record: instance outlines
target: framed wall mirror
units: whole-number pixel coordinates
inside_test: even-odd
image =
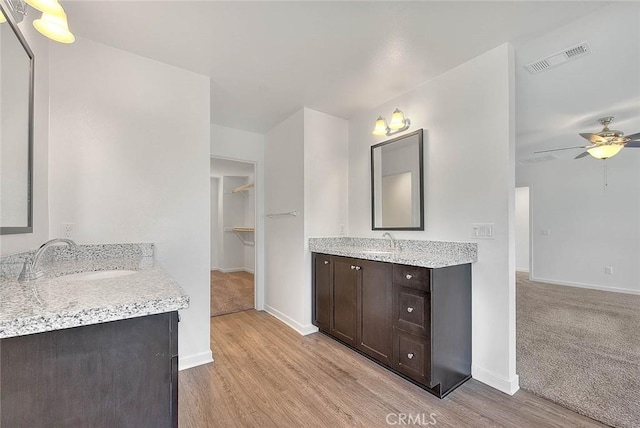
[[[7,6],[7,1],[0,0],[0,209],[0,235],[8,234],[29,233],[33,231],[33,206],[32,202],[33,180],[33,139],[34,55],[17,26],[16,22]]]
[[[371,146],[371,174],[372,230],[424,230],[424,203],[423,136],[423,129]]]

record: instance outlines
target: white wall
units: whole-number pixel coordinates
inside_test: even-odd
[[[305,322],[306,310],[306,296],[305,283],[306,263],[304,232],[304,110],[300,110],[269,131],[266,136],[265,165],[265,214],[298,211],[300,215],[271,218],[265,219],[265,278],[266,282],[265,309],[299,331],[305,331],[313,326]]]
[[[514,77],[512,48],[502,45],[393,100],[361,114],[349,121],[349,231],[351,236],[380,237],[383,232],[372,232],[370,216],[370,146],[389,138],[372,136],[371,132],[377,115],[388,115],[398,106],[413,123],[409,132],[424,127],[425,153],[425,232],[395,232],[397,238],[459,241],[471,241],[471,223],[494,223],[495,239],[478,241],[478,262],[473,265],[473,377],[508,393],[514,393],[518,388],[518,378],[515,371],[515,283],[514,194],[515,181],[514,160]]]
[[[530,185],[531,199],[531,278],[537,281],[636,294],[640,293],[640,149],[624,149],[618,155],[606,161],[607,166],[608,186],[604,189],[604,162],[589,157],[578,160],[564,159],[518,167],[518,186]],[[613,267],[613,274],[605,274],[606,266]]]
[[[75,223],[75,239],[80,243],[155,242],[156,258],[191,298],[190,308],[181,312],[179,352],[181,368],[211,361],[209,330],[210,195],[209,136],[209,81],[206,77],[81,38],[72,45],[51,44],[50,81],[50,223],[52,232],[63,222]]]
[[[515,211],[516,233],[516,270],[523,272],[529,272],[529,267],[530,231],[529,227],[530,221],[529,187],[519,187],[515,189]]]
[[[218,199],[219,195],[218,188],[220,179],[211,176],[210,181],[210,187],[211,203],[210,207],[211,219],[210,223],[211,225],[210,243],[211,261],[210,266],[211,270],[219,269],[219,257],[218,240],[220,239],[221,233],[218,226],[218,219],[219,215],[218,211],[219,203]]]
[[[264,158],[265,148],[265,137],[262,135],[211,124],[210,156],[255,163],[255,185],[254,189],[256,209],[255,238],[255,307],[259,310],[264,309],[265,279],[265,231],[264,214],[265,162]]]
[[[348,130],[346,121],[304,107],[268,132],[265,155],[266,186],[265,205],[267,213],[281,213],[298,210],[298,217],[289,216],[267,219],[266,225],[267,289],[265,309],[302,334],[308,334],[318,330],[311,323],[311,254],[308,248],[308,238],[316,236],[338,236],[343,224],[346,234],[348,198],[347,184],[348,176],[347,144]]]
[[[34,154],[33,177],[33,234],[0,235],[0,255],[6,255],[37,248],[49,238],[49,214],[48,173],[49,106],[49,41],[35,30],[30,19],[25,19],[18,26],[34,53],[35,59],[35,71],[34,122]],[[57,236],[57,229],[51,233]]]

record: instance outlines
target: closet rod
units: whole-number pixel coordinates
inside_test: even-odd
[[[289,211],[291,212],[276,213],[266,214],[266,217],[270,218],[286,216],[294,216],[294,217],[298,215],[298,211]]]

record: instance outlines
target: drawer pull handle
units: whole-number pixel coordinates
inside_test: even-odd
[[[359,266],[355,266],[355,270],[361,270],[361,267]]]
[[[409,313],[413,312],[414,308],[412,307],[407,307],[407,312]]]
[[[410,353],[406,355],[408,356],[407,357],[410,359],[412,359],[414,357],[414,353]]]
[[[410,274],[406,274],[406,276],[405,276],[407,280],[413,279],[411,278],[414,277]]]
[[[329,264],[329,261],[324,261],[324,264],[327,265]]]

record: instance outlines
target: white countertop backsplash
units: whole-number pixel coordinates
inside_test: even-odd
[[[34,281],[23,283],[16,281],[24,260],[33,257],[33,251],[7,256],[0,258],[0,338],[5,338],[124,319],[161,313],[187,308],[189,304],[189,298],[174,279],[154,261],[154,244],[98,244],[94,245],[78,245],[75,253],[66,246],[55,246],[46,252],[40,267],[46,275]],[[102,279],[80,280],[65,276],[70,274],[106,270],[133,270],[138,272],[131,275]],[[32,289],[35,285],[40,301],[36,299]]]

